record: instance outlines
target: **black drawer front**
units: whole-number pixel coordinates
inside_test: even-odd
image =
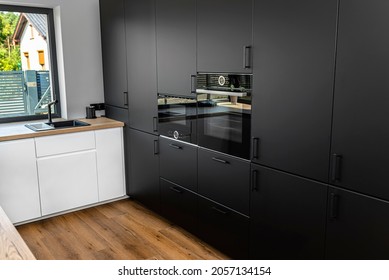
[[[177,185],[165,180],[161,178],[160,180],[161,194],[161,214],[173,222],[184,228],[191,231],[195,234],[197,231],[197,219],[198,197],[193,193]]]
[[[180,142],[160,137],[160,176],[166,179],[191,190],[197,191],[197,147]]]
[[[249,214],[249,193],[250,171],[250,163],[246,161],[219,153],[209,151],[200,148],[198,151],[198,191],[200,194],[209,198],[248,216]]]
[[[249,219],[249,218],[239,214],[227,208],[206,199],[199,198],[199,234],[202,239],[225,253],[229,256],[235,259],[248,259]]]

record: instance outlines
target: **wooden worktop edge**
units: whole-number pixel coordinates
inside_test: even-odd
[[[56,135],[71,133],[86,131],[90,131],[104,129],[114,128],[119,127],[123,127],[125,123],[118,121],[114,120],[103,117],[100,117],[95,119],[78,119],[81,121],[91,124],[90,126],[77,127],[71,128],[66,128],[51,130],[36,132],[24,127],[24,123],[15,124],[12,128],[20,126],[22,132],[18,131],[16,133],[12,133],[12,129],[8,135],[0,135],[0,142],[5,141],[25,139],[45,136]]]
[[[8,218],[3,209],[0,206],[0,260],[34,260],[36,259],[24,241],[19,234],[16,229]]]

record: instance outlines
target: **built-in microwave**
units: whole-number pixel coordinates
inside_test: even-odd
[[[251,103],[252,79],[252,75],[246,74],[231,74],[199,73],[197,76],[197,108],[198,112],[197,116],[197,129],[198,145],[228,154],[247,159],[250,157]]]
[[[197,116],[197,103],[196,98],[192,98],[166,95],[158,95],[158,130],[159,134],[179,140],[191,143],[196,144],[197,140],[196,136],[197,136],[196,122]]]

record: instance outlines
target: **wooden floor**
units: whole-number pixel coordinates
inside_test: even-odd
[[[67,214],[37,222],[19,226],[17,228],[19,232],[37,259],[44,260],[133,260],[138,259],[143,260],[152,259],[181,260],[204,259],[227,259],[227,257],[176,225],[174,225],[130,199],[116,202]]]

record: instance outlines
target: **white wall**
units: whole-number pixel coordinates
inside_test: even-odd
[[[39,7],[54,8],[58,66],[62,115],[65,118],[76,118],[85,117],[85,107],[91,103],[104,102],[102,62],[100,29],[99,0],[14,0],[10,1],[0,1],[0,4],[23,5]]]

